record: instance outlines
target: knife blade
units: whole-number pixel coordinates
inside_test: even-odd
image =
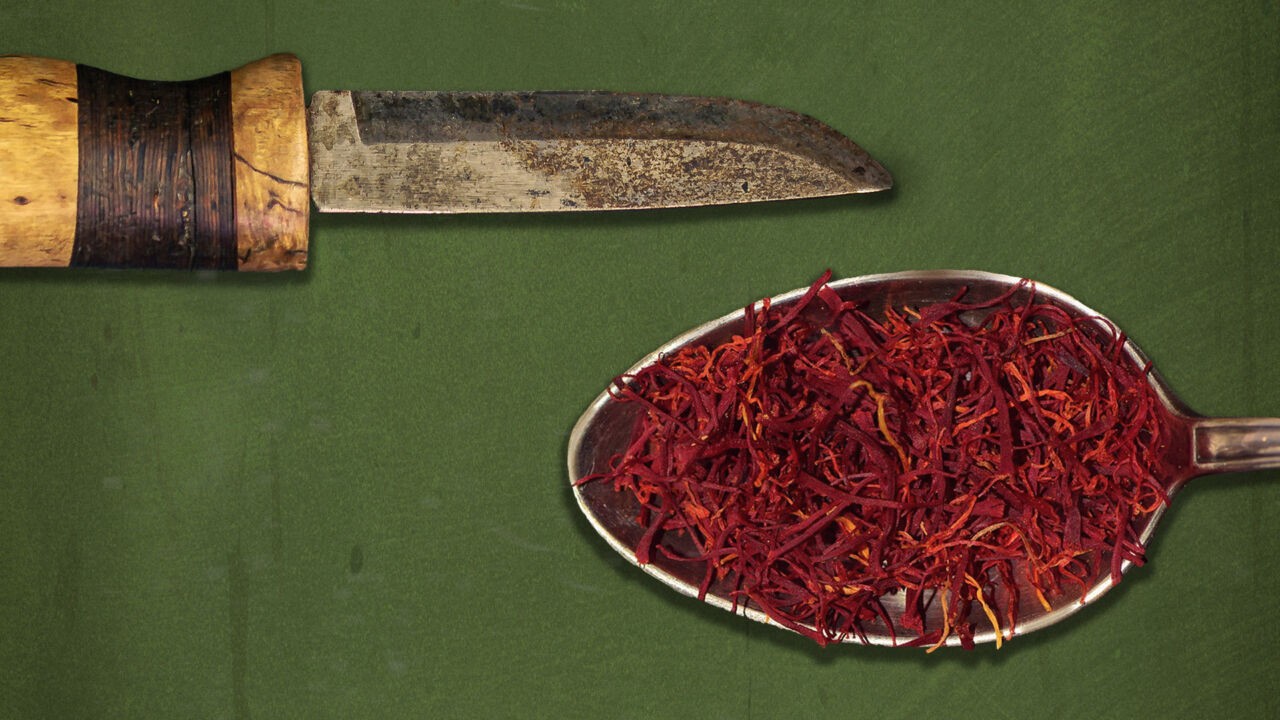
[[[299,60],[291,55],[275,55],[227,73],[187,82],[137,80],[61,60],[0,55],[0,266],[75,266],[197,268],[258,271],[303,269],[307,261],[311,207],[320,212],[444,213],[630,210],[778,200],[874,192],[892,187],[890,174],[856,143],[818,120],[782,108],[734,99],[600,92],[316,92],[306,107]]]

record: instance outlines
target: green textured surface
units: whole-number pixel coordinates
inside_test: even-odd
[[[674,595],[614,555],[579,516],[566,487],[565,442],[574,420],[612,375],[678,332],[760,297],[804,285],[828,266],[840,276],[913,268],[968,267],[1029,276],[1058,286],[1113,317],[1140,342],[1185,401],[1207,415],[1280,415],[1280,8],[1274,0],[1212,3],[988,3],[964,10],[931,3],[809,1],[761,10],[740,2],[520,2],[253,3],[6,0],[0,8],[0,51],[55,56],[158,80],[204,76],[280,50],[301,56],[308,89],[618,89],[736,96],[797,108],[849,133],[895,173],[899,187],[888,197],[622,215],[559,217],[315,217],[311,269],[296,276],[6,271],[0,283],[0,717],[998,717],[1275,717],[1279,715],[1280,477],[1275,471],[1203,480],[1181,495],[1159,529],[1150,560],[1101,603],[1048,631],[970,653],[817,646]]]

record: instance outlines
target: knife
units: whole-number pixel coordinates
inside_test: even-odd
[[[298,58],[276,54],[229,72],[183,83],[140,80],[61,60],[7,54],[0,57],[0,266],[183,268],[252,271],[299,270],[307,264],[311,204],[320,212],[417,213],[520,212],[647,209],[866,193],[890,188],[891,175],[855,143],[816,119],[775,107],[732,99],[596,92],[317,92],[306,106]]]

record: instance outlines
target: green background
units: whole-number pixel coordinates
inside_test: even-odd
[[[896,174],[897,189],[881,197],[596,216],[314,217],[312,268],[294,275],[9,270],[0,275],[0,714],[16,717],[997,717],[1275,717],[1280,714],[1280,481],[1276,471],[1202,479],[1177,498],[1151,547],[1151,561],[1099,603],[1052,629],[970,653],[817,646],[675,595],[617,557],[580,517],[567,486],[565,448],[572,423],[613,375],[676,333],[761,297],[805,285],[829,266],[837,275],[958,266],[1029,276],[1066,290],[1128,329],[1190,406],[1207,415],[1280,415],[1280,8],[1275,0],[1208,3],[882,3],[529,0],[367,3],[5,0],[0,6],[0,51],[56,56],[154,80],[200,77],[282,50],[302,57],[307,89],[619,89],[745,97],[807,112],[851,135]]]

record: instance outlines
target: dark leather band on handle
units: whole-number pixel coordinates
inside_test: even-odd
[[[177,268],[236,270],[235,205],[230,72],[190,82],[154,82],[133,79],[81,65],[77,67],[79,177],[76,225],[71,260],[71,266]]]
[[[157,82],[133,79],[61,61],[17,56],[0,56],[0,266],[74,266],[252,270],[300,269],[306,266],[310,202],[304,104],[299,63],[295,57],[280,54],[228,73],[188,82]]]

